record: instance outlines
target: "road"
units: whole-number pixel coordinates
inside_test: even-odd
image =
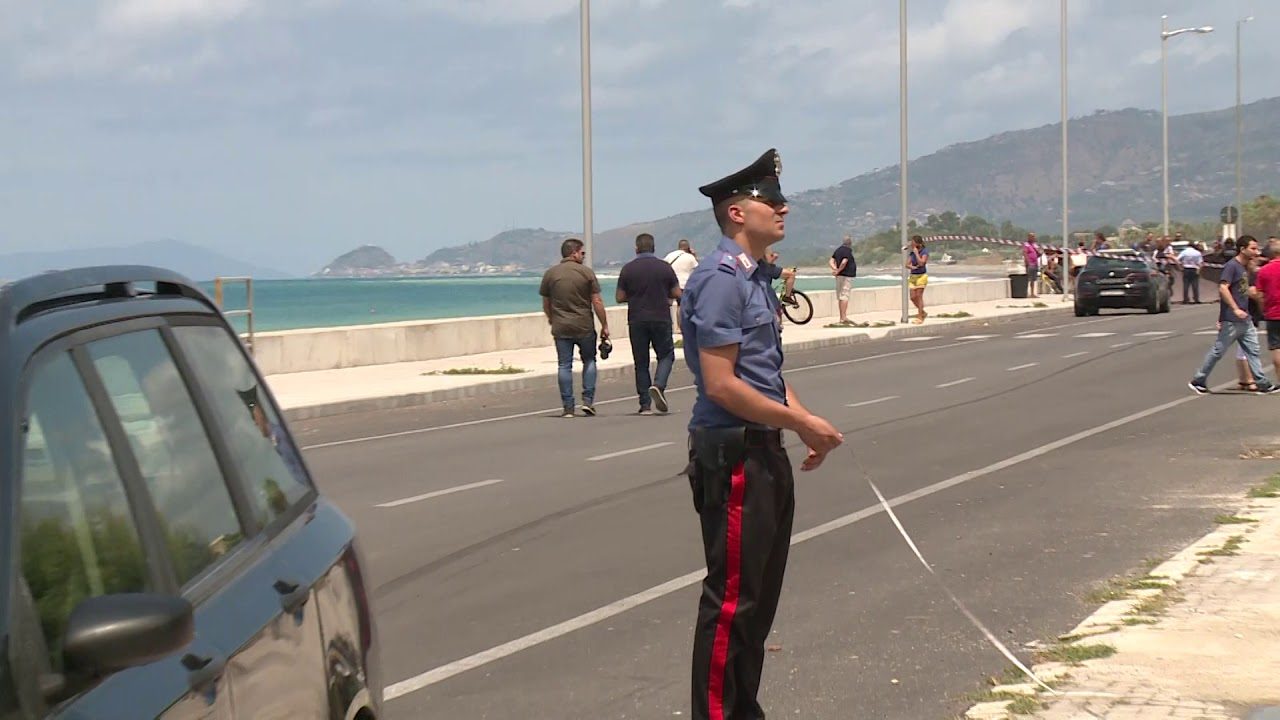
[[[770,717],[923,719],[953,717],[984,678],[1007,665],[928,577],[876,503],[866,479],[875,480],[940,576],[975,613],[1014,648],[1067,631],[1091,610],[1082,598],[1096,583],[1172,552],[1205,532],[1215,514],[1251,481],[1232,460],[1275,398],[1225,393],[1197,399],[1185,385],[1209,344],[1216,308],[1205,304],[1164,315],[1129,314],[1077,320],[1067,312],[979,329],[938,330],[937,336],[872,342],[787,356],[787,376],[807,406],[843,430],[847,442],[818,471],[797,475],[796,536],[761,692]],[[672,378],[672,416],[640,417],[628,382],[601,386],[598,418],[558,419],[555,390],[293,424],[320,486],[356,521],[371,575],[391,718],[668,718],[688,715],[689,653],[702,566],[698,527],[685,477],[685,426],[693,396],[686,373]],[[787,444],[796,464],[804,452],[793,434]],[[1228,381],[1234,369],[1224,362],[1211,380]]]

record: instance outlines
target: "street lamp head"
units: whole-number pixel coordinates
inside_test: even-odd
[[[1214,28],[1211,26],[1205,26],[1198,28],[1194,29],[1194,32],[1198,33],[1205,34],[1213,32]]]

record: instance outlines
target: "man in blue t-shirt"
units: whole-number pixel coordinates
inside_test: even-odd
[[[1207,377],[1230,345],[1237,342],[1244,353],[1259,392],[1270,393],[1280,391],[1280,386],[1273,383],[1266,377],[1261,366],[1257,333],[1248,311],[1248,300],[1251,294],[1256,294],[1256,290],[1249,287],[1247,266],[1259,253],[1256,239],[1247,235],[1240,238],[1236,256],[1226,264],[1222,272],[1219,286],[1220,306],[1218,334],[1200,369],[1196,373],[1188,386],[1197,394],[1206,394],[1210,392],[1207,385]]]
[[[655,407],[659,413],[667,413],[669,408],[665,392],[675,357],[670,306],[672,300],[680,298],[683,293],[672,265],[654,255],[655,241],[650,233],[641,233],[635,239],[636,257],[623,266],[618,279],[615,300],[628,305],[628,327],[634,362],[637,393],[640,406],[639,415],[649,415]],[[655,378],[650,376],[650,346],[657,359],[657,370]]]
[[[851,235],[846,235],[841,245],[835,249],[829,262],[829,266],[836,281],[836,295],[838,303],[839,318],[838,323],[844,325],[851,324],[847,317],[850,300],[853,280],[857,273],[857,264],[852,249],[852,239]]]

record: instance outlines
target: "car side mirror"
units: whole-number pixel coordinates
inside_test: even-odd
[[[106,595],[89,598],[78,604],[69,616],[63,642],[63,654],[66,673],[60,682],[45,684],[46,695],[65,698],[78,692],[90,683],[110,674],[156,661],[185,647],[194,638],[194,611],[188,600],[168,595],[140,593]]]

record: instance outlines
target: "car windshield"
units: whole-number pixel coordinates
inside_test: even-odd
[[[1117,271],[1128,272],[1137,271],[1142,272],[1150,269],[1142,259],[1134,257],[1116,257],[1094,256],[1089,258],[1085,269],[1097,272],[1108,272]]]

